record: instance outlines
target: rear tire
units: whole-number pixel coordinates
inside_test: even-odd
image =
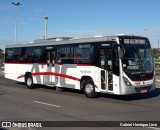
[[[89,98],[93,98],[97,97],[97,93],[95,91],[95,86],[93,82],[93,80],[89,79],[90,80],[86,80],[85,84],[84,82],[84,88],[83,86],[84,92],[84,94]]]
[[[34,88],[33,80],[32,75],[27,75],[25,78],[25,83],[27,87],[27,88],[32,89]]]

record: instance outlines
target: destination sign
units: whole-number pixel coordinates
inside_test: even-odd
[[[144,39],[124,39],[124,44],[146,44],[146,40]]]

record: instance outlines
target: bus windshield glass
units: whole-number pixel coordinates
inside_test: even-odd
[[[154,66],[153,64],[152,51],[148,41],[147,45],[143,45],[145,40],[139,40],[139,39],[135,42],[132,40],[127,40],[123,43],[125,44],[123,47],[124,51],[124,58],[122,60],[122,64],[123,70],[126,74],[131,80],[147,80],[152,78],[153,74]],[[127,45],[124,43],[126,42],[139,43],[141,44],[131,44]]]
[[[125,49],[124,47],[125,53],[125,55],[123,61],[123,68],[128,71],[133,71],[137,70],[142,71],[142,70],[146,72],[150,72],[153,71],[153,64],[152,60],[151,49],[149,48],[138,48],[130,47],[126,47]]]

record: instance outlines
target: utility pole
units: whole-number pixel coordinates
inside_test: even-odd
[[[158,57],[160,60],[160,52],[159,43],[159,39],[158,41]]]
[[[148,34],[148,30],[150,30],[148,28],[144,28],[145,35],[147,38]]]
[[[23,4],[19,3],[21,2],[13,3],[15,2],[11,2],[15,7],[16,5],[16,16],[15,29],[15,45],[17,42],[17,35],[18,21],[18,7]]]
[[[43,38],[47,39],[47,30],[48,30],[47,26],[48,22],[47,24],[48,20],[48,16],[46,15],[44,15],[45,25],[45,37]]]

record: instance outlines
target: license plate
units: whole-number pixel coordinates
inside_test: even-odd
[[[141,93],[147,93],[147,89],[143,89],[142,88]]]

